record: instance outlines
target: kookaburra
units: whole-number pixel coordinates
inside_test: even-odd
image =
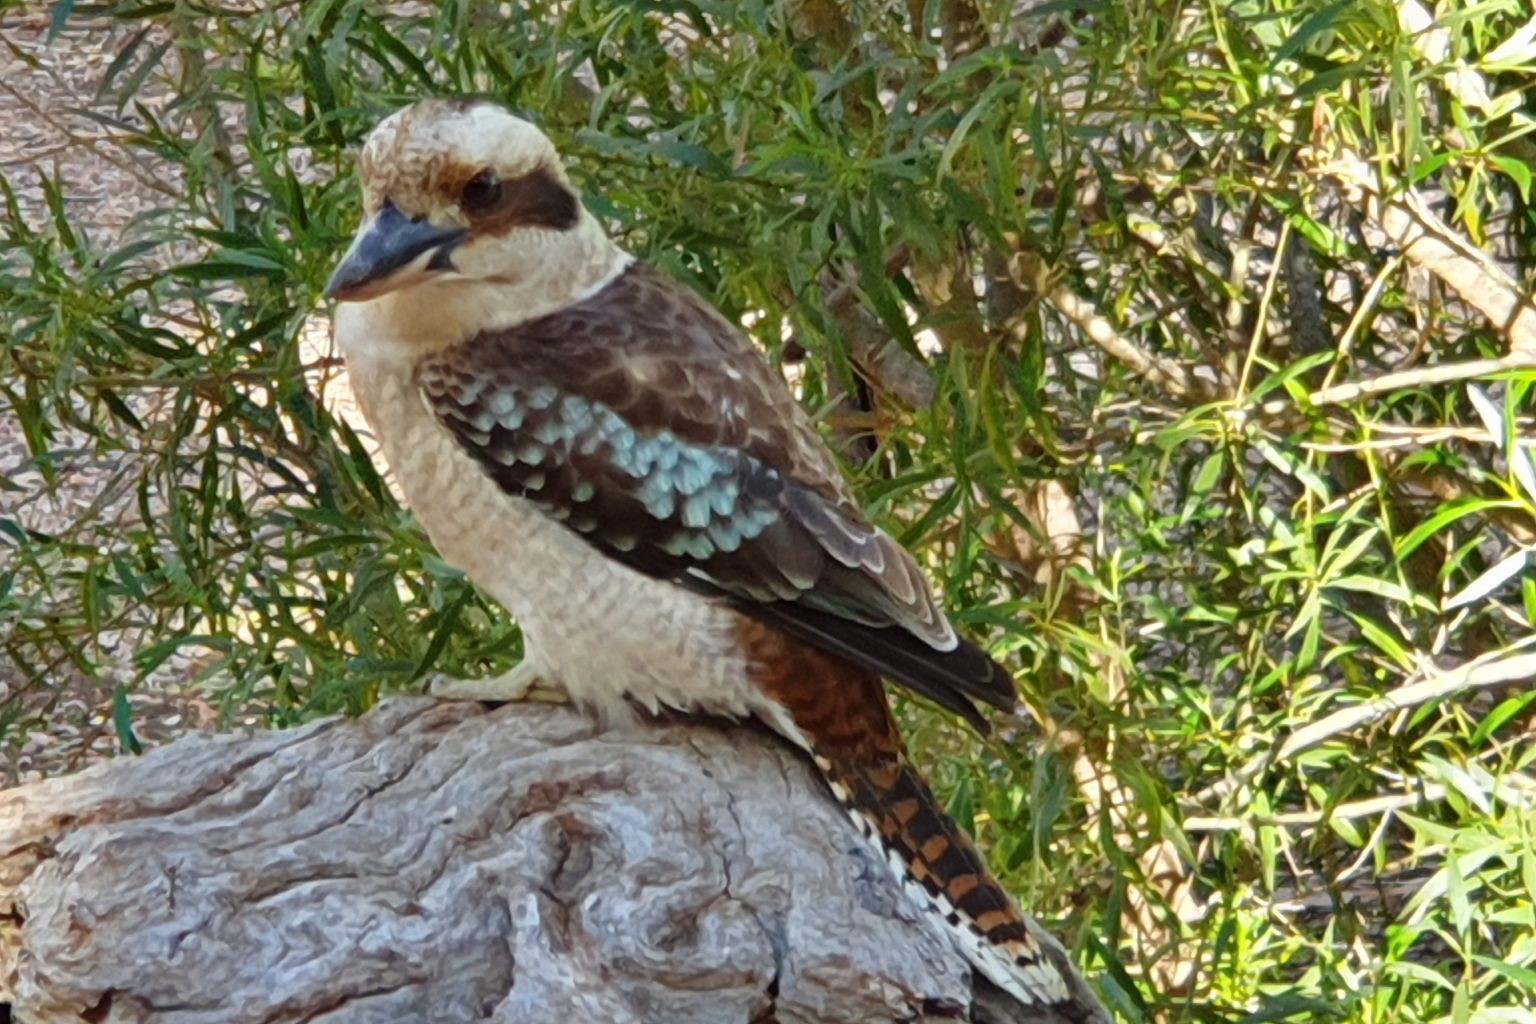
[[[853,819],[918,904],[938,914],[973,967],[1019,1001],[1072,1021],[1108,1021],[1058,945],[1015,905],[907,759],[881,681],[899,683],[984,727],[973,700],[1010,709],[1016,696],[1010,674],[955,632],[911,555],[863,516],[838,465],[785,384],[745,336],[697,294],[618,248],[578,198],[549,139],[534,126],[485,101],[428,100],[397,112],[374,129],[359,158],[364,222],[326,289],[340,303],[334,325],[355,392],[408,503],[443,556],[510,611],[524,630],[526,660],[504,678],[456,688],[458,695],[516,699],[536,683],[557,685],[577,704],[609,717],[637,705],[761,720],[808,754]]]

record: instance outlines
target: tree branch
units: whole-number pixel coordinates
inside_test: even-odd
[[[1311,395],[1311,401],[1317,405],[1340,404],[1363,397],[1419,386],[1478,378],[1505,371],[1536,368],[1536,348],[1528,352],[1515,352],[1503,357],[1439,364],[1386,374],[1360,382],[1351,382],[1320,389]]]
[[[1391,197],[1382,194],[1379,182],[1362,156],[1346,150],[1328,159],[1316,159],[1308,169],[1315,176],[1334,179],[1340,184],[1349,200],[1395,244],[1409,261],[1423,267],[1444,282],[1469,305],[1485,316],[1493,327],[1508,339],[1512,354],[1536,352],[1536,307],[1518,284],[1487,254],[1446,225],[1411,188]]]
[[[932,916],[907,901],[799,756],[760,729],[650,724],[605,732],[568,707],[450,704],[397,697],[362,717],[246,736],[193,737],[82,773],[0,793],[0,997],[28,1024],[96,1021],[228,1022],[547,1021],[661,1022],[1054,1021],[973,989],[969,969]]]
[[[1372,700],[1340,709],[1293,732],[1279,745],[1247,762],[1230,776],[1204,789],[1194,798],[1198,801],[1227,797],[1271,767],[1363,724],[1383,718],[1402,710],[1467,689],[1524,681],[1536,678],[1536,653],[1520,653],[1518,648],[1510,648],[1444,671],[1432,673]]]

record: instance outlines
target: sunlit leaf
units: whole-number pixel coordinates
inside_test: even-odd
[[[1531,563],[1531,552],[1526,549],[1515,549],[1482,573],[1468,585],[1446,601],[1445,608],[1450,610],[1472,604],[1483,599],[1523,572]]]

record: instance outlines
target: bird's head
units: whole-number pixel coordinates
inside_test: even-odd
[[[484,300],[495,292],[512,307],[547,283],[563,290],[604,274],[617,252],[582,205],[566,175],[554,146],[539,129],[491,102],[435,99],[418,102],[391,115],[374,129],[359,156],[359,175],[363,193],[363,223],[327,285],[326,294],[343,302],[366,302],[393,294],[424,298],[419,289],[470,288]],[[462,304],[464,294],[451,297]]]

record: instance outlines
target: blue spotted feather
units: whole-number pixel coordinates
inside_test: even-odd
[[[487,333],[424,360],[416,374],[423,397],[444,426],[506,492],[529,501],[601,550],[639,571],[721,599],[804,640],[879,671],[986,728],[972,699],[1009,709],[1015,700],[1012,678],[980,650],[956,636],[910,555],[861,515],[834,460],[783,383],[746,339],[693,293],[638,262],[601,292],[567,310],[502,331]]]

